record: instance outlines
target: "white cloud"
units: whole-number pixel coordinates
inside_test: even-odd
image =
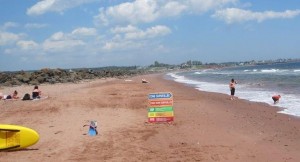
[[[94,2],[100,0],[43,0],[41,1],[40,1],[28,9],[27,10],[27,15],[40,15],[44,14],[48,12],[56,12],[61,13],[65,10],[71,8],[73,8],[79,6],[83,4]]]
[[[171,31],[168,27],[159,25],[157,26],[156,26],[149,28],[146,30],[145,31],[141,31],[129,32],[125,34],[125,39],[144,39],[153,38],[166,35],[170,33],[171,33]]]
[[[131,25],[127,25],[129,26],[122,27],[118,27],[111,29],[111,32],[116,35],[110,40],[105,41],[103,48],[103,49],[108,50],[123,50],[136,49],[141,48],[145,46],[150,46],[149,38],[150,39],[152,39],[164,36],[171,33],[171,29],[165,26],[159,25],[148,28],[144,30],[143,30]]]
[[[171,0],[134,0],[136,1],[122,3],[118,5],[99,9],[99,14],[94,17],[95,25],[109,25],[113,23],[128,23],[132,24],[145,23],[149,23],[161,18],[179,16],[185,13],[201,13],[206,12],[210,10],[216,9],[223,6],[236,3],[239,0]]]
[[[213,17],[222,20],[229,24],[235,23],[237,22],[254,21],[261,22],[270,19],[283,19],[292,18],[297,16],[300,14],[300,10],[287,10],[283,12],[268,11],[260,12],[254,12],[249,10],[245,10],[236,8],[227,8],[227,9],[216,11],[214,15],[211,16]]]
[[[25,28],[34,29],[38,29],[43,28],[49,26],[47,24],[43,24],[33,23],[29,23],[25,25]]]
[[[14,43],[19,40],[21,36],[13,33],[7,32],[1,32],[0,30],[0,44],[1,46],[8,45]]]
[[[179,15],[188,9],[188,5],[178,2],[174,1],[169,1],[171,2],[168,2],[161,6],[161,7],[158,12],[159,12],[160,17],[161,16],[168,17],[178,16]]]
[[[116,34],[117,33],[122,33],[135,32],[139,30],[138,28],[132,25],[129,25],[125,27],[118,27],[120,26],[111,29],[111,32]]]
[[[119,41],[113,40],[115,41],[110,41],[105,43],[102,49],[105,50],[114,51],[118,50],[122,50],[137,49],[142,47],[143,46],[143,42],[137,42],[122,40],[124,41]]]
[[[112,34],[116,34],[114,38],[116,40],[126,39],[127,40],[145,39],[159,37],[166,35],[171,33],[171,29],[166,26],[160,25],[154,26],[143,30],[131,25],[130,25],[123,27],[118,27],[120,26],[111,29]]]
[[[32,50],[37,48],[38,46],[38,44],[36,42],[32,41],[26,41],[23,40],[19,41],[16,43],[19,48],[23,50]]]
[[[73,36],[74,35],[83,36],[95,36],[97,34],[97,30],[95,28],[91,28],[81,27],[82,28],[78,28],[72,31]]]
[[[56,32],[58,33],[54,33],[51,37],[47,39],[43,42],[42,46],[45,51],[52,52],[64,52],[77,51],[75,50],[81,47],[79,46],[83,46],[86,44],[82,40],[73,38],[69,35],[62,32]]]
[[[30,15],[40,15],[45,13],[46,12],[53,10],[54,9],[52,9],[56,1],[57,0],[44,0],[40,1],[36,4],[30,8],[28,9],[27,10],[27,14]]]
[[[63,40],[64,38],[64,33],[62,32],[56,32],[58,33],[54,33],[48,40],[55,41],[59,40]]]
[[[157,7],[158,9],[157,3],[153,0],[136,0],[138,1],[131,2],[127,2],[120,4],[116,6],[109,7],[105,10],[100,8],[100,12],[98,16],[95,16],[96,22],[99,22],[99,24],[109,25],[110,21],[117,22],[129,22],[135,24],[139,22],[151,22],[157,18],[158,16],[156,12]]]
[[[43,44],[43,48],[45,51],[52,52],[61,52],[76,51],[75,48],[84,45],[85,43],[80,40],[74,40],[70,39],[68,40],[58,40],[60,41],[46,40]]]
[[[8,22],[4,23],[4,24],[1,28],[1,29],[6,30],[9,28],[18,27],[18,23],[12,22]]]
[[[229,4],[234,4],[238,2],[238,0],[186,0],[186,2],[188,5],[191,11],[196,13],[200,13],[207,12],[207,11],[223,7]],[[185,0],[181,0],[183,1]]]

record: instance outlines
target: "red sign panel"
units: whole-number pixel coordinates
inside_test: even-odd
[[[150,107],[160,107],[169,106],[173,106],[173,100],[172,99],[168,99],[166,100],[155,100],[151,101],[150,99],[149,103]]]
[[[150,117],[149,119],[148,117],[148,122],[170,122],[174,121],[174,117]]]

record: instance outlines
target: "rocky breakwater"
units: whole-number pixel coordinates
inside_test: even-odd
[[[110,78],[114,77],[119,78],[124,78],[130,76],[146,73],[142,70],[133,69],[127,70],[129,69],[109,69],[101,70],[81,69],[75,70],[53,69],[49,69],[47,68],[36,71],[29,71],[7,72],[0,72],[0,86],[14,86],[26,84],[28,85],[50,84],[71,82],[75,83],[84,80],[102,78]]]

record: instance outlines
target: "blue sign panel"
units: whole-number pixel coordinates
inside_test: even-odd
[[[172,98],[172,94],[168,92],[169,93],[156,93],[150,94],[148,95],[148,99],[164,99],[169,98],[167,99]]]

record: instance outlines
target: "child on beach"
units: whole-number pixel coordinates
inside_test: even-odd
[[[274,104],[278,103],[280,98],[281,98],[281,95],[275,95],[273,96],[272,97],[272,98],[274,102]]]
[[[18,92],[17,93],[16,89],[12,95],[12,99],[19,99]]]
[[[89,126],[90,131],[89,129],[89,135],[93,136],[98,134],[97,127],[97,121],[90,121],[90,124],[88,125],[87,124],[83,125],[83,127],[87,126]]]
[[[233,79],[231,79],[231,81],[229,85],[231,94],[231,98],[229,99],[234,100],[235,98],[234,99],[235,91],[235,85],[238,83]]]

